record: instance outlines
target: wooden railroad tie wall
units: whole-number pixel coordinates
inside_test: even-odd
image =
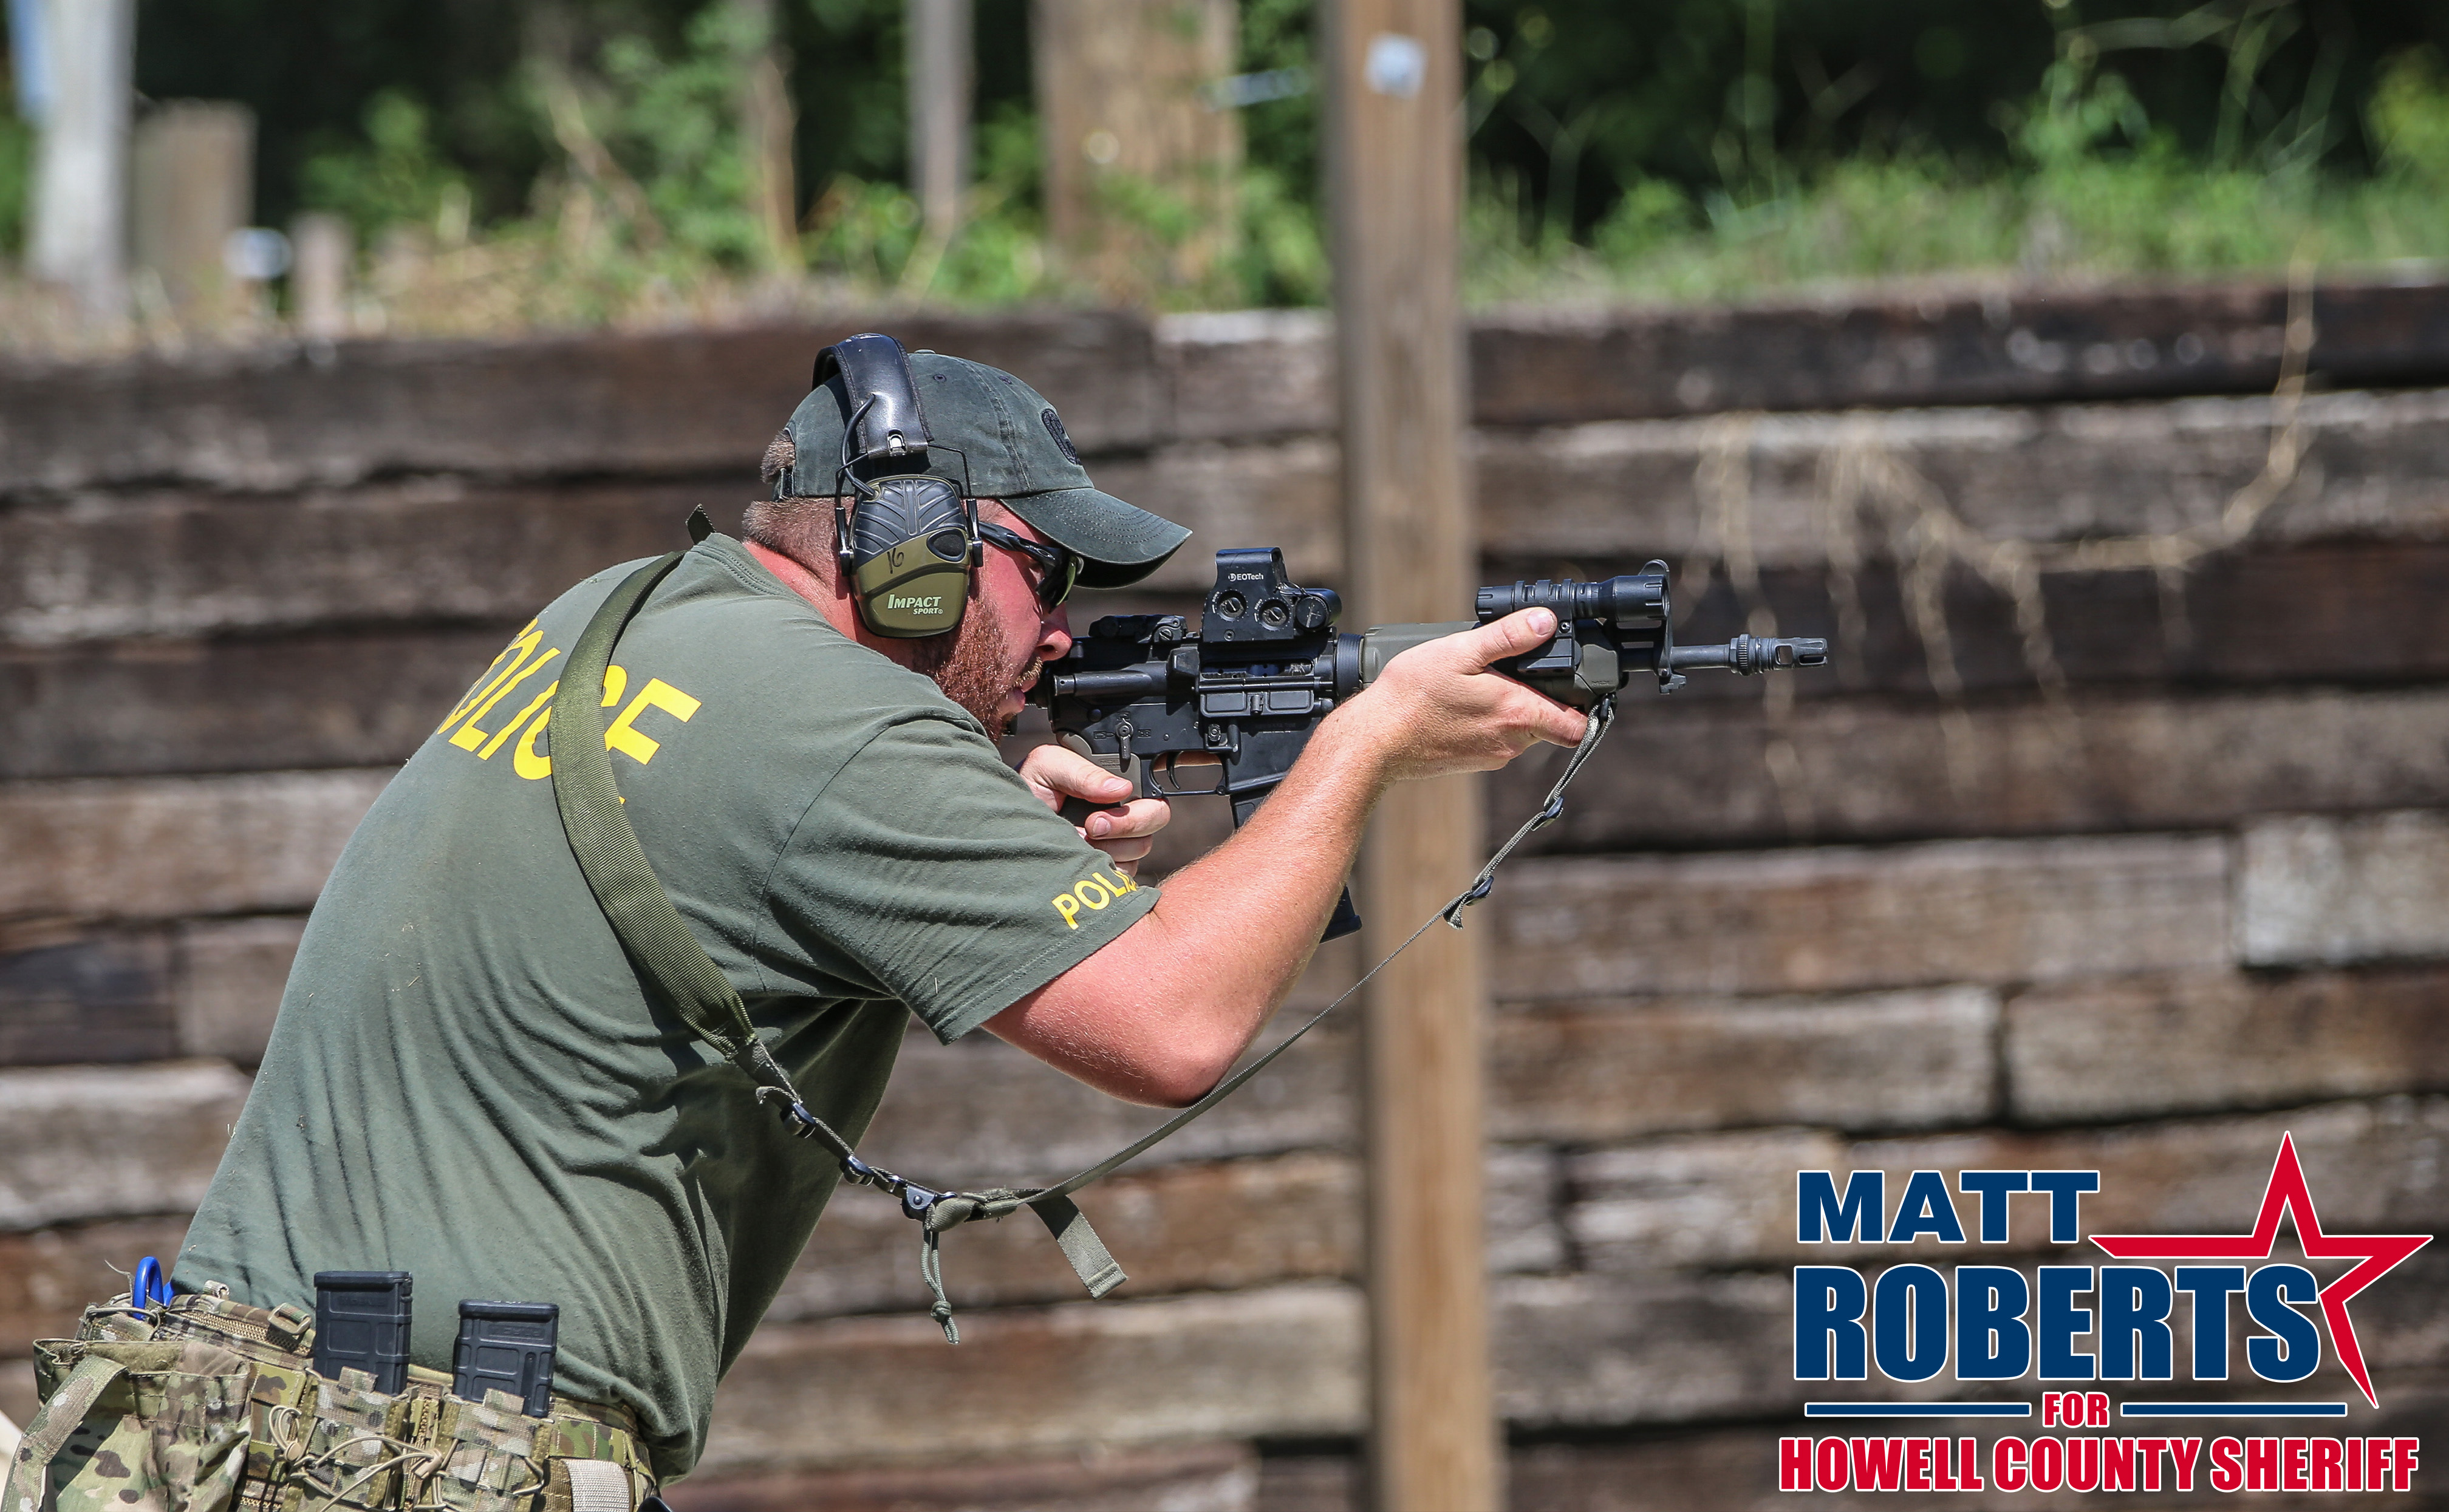
[[[2333,1231],[2449,1231],[2449,289],[2324,290],[2302,405],[2276,400],[2288,303],[2285,289],[1481,320],[1472,340],[1483,566],[1491,578],[1618,571],[1657,554],[1686,569],[1693,634],[1854,628],[1830,672],[1637,698],[1555,826],[1475,918],[1492,964],[1487,1181],[1496,1379],[1514,1508],[1769,1505],[1779,1423],[1802,1421],[1787,1353],[1794,1171],[2099,1168],[2091,1229],[2240,1230],[2288,1129]],[[356,817],[512,627],[580,575],[670,545],[690,504],[736,511],[817,348],[841,327],[449,346],[346,345],[322,368],[288,352],[0,374],[0,1357],[63,1328],[142,1254],[173,1251],[245,1091],[303,915]],[[690,1512],[792,1506],[1351,1507],[1366,1401],[1355,1041],[1326,1032],[1090,1206],[1135,1279],[1115,1300],[1086,1304],[1041,1235],[988,1226],[946,1245],[966,1343],[953,1351],[922,1315],[911,1225],[858,1193],[839,1201],[730,1383]],[[904,321],[903,338],[1011,367],[1049,392],[1105,486],[1197,526],[1196,548],[1121,606],[1186,603],[1215,545],[1281,543],[1303,581],[1340,578],[1330,333],[1308,315],[1060,316]],[[1147,1123],[996,1045],[918,1039],[870,1142],[887,1164],[965,1181],[1060,1175]],[[2354,1303],[2383,1410],[2358,1432],[2449,1427],[2449,1250],[2433,1245]],[[1973,533],[2042,552],[2076,539],[2198,533],[2257,479],[2273,499],[2246,541],[2177,570],[2050,571],[2016,597],[1931,545]],[[1490,824],[1516,823],[1553,770],[1547,756],[1488,785]],[[29,1414],[29,1371],[0,1358],[0,1411]],[[1359,962],[1328,951],[1300,998],[1321,1002]],[[1186,805],[1173,861],[1218,827]],[[2019,1230],[2011,1264],[2061,1255]],[[2334,1361],[2304,1390],[2351,1394]]]

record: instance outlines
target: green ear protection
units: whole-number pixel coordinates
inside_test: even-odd
[[[811,387],[822,387],[839,373],[850,411],[835,484],[836,530],[839,566],[862,623],[880,636],[912,640],[950,633],[962,622],[974,570],[983,557],[976,501],[967,487],[926,473],[932,443],[903,348],[889,335],[865,333],[824,349],[817,359]],[[968,460],[956,448],[939,447],[960,457],[965,477]]]

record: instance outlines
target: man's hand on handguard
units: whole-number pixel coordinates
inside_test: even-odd
[[[1534,743],[1579,744],[1588,717],[1491,668],[1493,662],[1536,649],[1556,632],[1552,611],[1534,607],[1466,632],[1421,643],[1390,660],[1374,682],[1335,717],[1352,723],[1351,735],[1379,749],[1385,765],[1384,783],[1501,768]]]
[[[1137,867],[1152,848],[1152,836],[1170,820],[1169,804],[1163,798],[1134,798],[1131,780],[1102,769],[1070,748],[1050,743],[1031,750],[1019,768],[1020,776],[1050,809],[1059,810],[1066,798],[1076,797],[1102,806],[1076,828],[1091,846],[1107,854],[1125,876],[1135,876]]]
[[[987,1022],[989,1031],[1098,1089],[1132,1101],[1179,1106],[1194,1101],[1221,1079],[1285,996],[1316,947],[1378,798],[1393,781],[1498,768],[1535,742],[1578,743],[1586,717],[1487,668],[1495,660],[1533,649],[1555,631],[1551,611],[1536,609],[1405,651],[1371,686],[1326,718],[1277,792],[1224,847],[1168,877],[1153,909],[1107,946]],[[1045,748],[1032,780],[1051,800],[1067,792],[1099,802],[1128,785],[1067,750]]]

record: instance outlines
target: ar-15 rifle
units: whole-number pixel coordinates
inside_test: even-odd
[[[1304,589],[1289,580],[1279,547],[1218,551],[1215,579],[1197,635],[1176,615],[1109,616],[1095,622],[1064,658],[1047,665],[1029,698],[1048,708],[1057,739],[1107,770],[1133,779],[1137,796],[1227,796],[1237,829],[1285,776],[1325,714],[1373,681],[1389,660],[1411,647],[1533,607],[1549,607],[1558,618],[1557,635],[1533,651],[1494,663],[1497,669],[1570,705],[1590,709],[1647,672],[1665,693],[1683,685],[1687,670],[1722,669],[1745,675],[1826,663],[1825,640],[1737,637],[1726,643],[1678,646],[1673,641],[1667,565],[1653,560],[1641,572],[1595,582],[1544,580],[1477,589],[1475,621],[1379,626],[1359,635],[1338,633],[1341,601],[1333,590]],[[1325,933],[1333,939],[1360,926],[1346,893]],[[1077,824],[1092,808],[1075,798],[1062,812]],[[1186,768],[1206,772],[1208,785],[1184,787]]]

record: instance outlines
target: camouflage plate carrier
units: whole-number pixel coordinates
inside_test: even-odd
[[[653,1483],[635,1419],[627,1410],[554,1396],[545,1418],[525,1417],[517,1399],[497,1389],[480,1404],[451,1397],[449,1376],[413,1365],[399,1395],[378,1394],[367,1373],[348,1368],[334,1382],[312,1371],[313,1314],[293,1305],[268,1311],[231,1302],[224,1287],[209,1283],[207,1291],[140,1308],[125,1295],[87,1311],[75,1340],[38,1341],[35,1366],[42,1410],[28,1426],[0,1490],[0,1512],[629,1512],[652,1498]]]

